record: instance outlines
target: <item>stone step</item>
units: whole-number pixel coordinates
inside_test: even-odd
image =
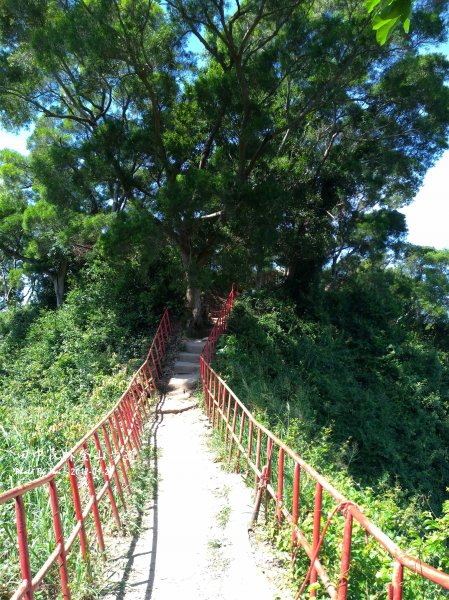
[[[171,391],[166,394],[164,399],[166,399],[171,401],[175,401],[186,400],[192,396],[191,392],[189,391],[184,392],[180,392],[176,389]]]
[[[167,403],[162,405],[158,407],[158,413],[162,415],[178,414],[186,411],[187,410],[191,410],[198,407],[198,402],[195,400],[191,400],[188,402],[173,404]]]
[[[174,414],[183,412],[198,407],[198,401],[191,398],[173,398],[167,397],[158,405],[158,412],[161,414]]]
[[[198,373],[199,369],[199,364],[197,364],[190,362],[177,361],[174,365],[173,370],[174,374],[180,374],[184,373],[189,374],[194,374]]]
[[[168,385],[168,390],[186,390],[195,388],[197,384],[198,380],[198,376],[193,376],[189,377],[173,377],[169,380]]]
[[[199,355],[202,351],[205,344],[205,340],[186,340],[184,346],[185,344],[185,351],[189,353],[195,353]]]
[[[192,363],[199,364],[199,358],[198,353],[184,352],[180,352],[179,355],[179,361],[184,362],[188,362]]]

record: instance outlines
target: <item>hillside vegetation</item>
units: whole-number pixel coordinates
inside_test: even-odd
[[[0,420],[0,488],[3,490],[43,474],[94,424],[97,417],[105,413],[121,395],[132,372],[139,366],[147,352],[165,304],[174,307],[179,299],[170,283],[160,292],[156,281],[136,284],[132,271],[121,277],[119,270],[98,261],[80,273],[79,282],[68,295],[63,307],[57,311],[34,304],[22,306],[0,313]],[[162,271],[158,280],[164,285]],[[152,301],[155,292],[159,297]]]
[[[391,273],[363,273],[354,280],[352,289],[326,294],[319,309],[320,315],[298,314],[294,304],[280,291],[260,291],[242,296],[232,315],[230,333],[217,359],[219,369],[252,406],[265,412],[274,425],[281,421],[286,427],[291,420],[299,420],[302,432],[310,442],[319,443],[320,432],[325,430],[336,448],[343,448],[349,471],[359,481],[373,486],[381,480],[393,486],[397,483],[408,495],[417,494],[431,499],[435,508],[441,506],[449,481],[448,451],[449,447],[449,353],[438,347],[403,320],[405,299],[392,293],[396,277]]]
[[[13,307],[0,313],[0,492],[46,474],[77,441],[111,408],[124,392],[133,373],[143,362],[164,309],[170,306],[173,316],[181,306],[179,288],[170,279],[176,271],[176,264],[169,270],[170,258],[164,257],[165,271],[159,263],[128,265],[126,272],[98,257],[78,274],[61,309],[46,308],[43,302]],[[53,547],[51,517],[46,489],[41,489],[27,495],[26,504],[33,573],[37,572]],[[17,557],[16,526],[11,503],[0,506],[0,598],[10,598],[19,577],[19,564]],[[92,583],[76,551],[70,559],[72,591],[77,598],[92,598]],[[46,579],[36,598],[55,598],[59,591],[57,574]],[[62,517],[73,524],[73,516],[67,512],[70,492],[62,481],[59,491],[62,496]]]
[[[274,269],[285,276],[281,289],[244,295],[235,310],[232,329],[217,364],[244,400],[318,467],[336,477],[347,493],[357,493],[381,524],[398,532],[409,515],[417,526],[406,528],[420,553],[422,532],[430,533],[424,554],[446,568],[442,549],[448,485],[449,251],[408,244],[405,218],[399,209],[412,202],[427,172],[449,146],[449,60],[437,49],[448,40],[449,4],[432,0],[241,0],[113,0],[0,0],[0,126],[13,132],[28,127],[27,154],[0,149],[0,483],[2,490],[47,468],[117,399],[130,372],[143,356],[162,311],[169,306],[193,334],[204,334],[208,327],[208,300],[227,293],[234,281],[241,290]],[[10,558],[15,543],[11,512],[0,510],[1,593],[8,597],[17,562]],[[44,501],[34,498],[29,521],[45,532]],[[32,552],[32,569],[42,563],[42,546]]]
[[[401,320],[408,298],[391,292],[402,277],[389,273],[365,273],[354,279],[352,289],[323,295],[316,314],[300,312],[281,288],[254,290],[242,295],[235,305],[227,336],[222,338],[213,366],[259,420],[273,431],[350,499],[358,503],[372,520],[405,550],[436,567],[447,571],[449,564],[447,541],[449,534],[448,469],[447,452],[449,440],[448,403],[449,356],[445,350],[437,349],[423,334]],[[350,598],[381,598],[391,576],[391,561],[357,528],[353,538]],[[332,578],[339,579],[334,560],[340,550],[342,525],[332,524],[321,556]],[[442,599],[447,593],[411,575],[404,584],[404,598]],[[301,484],[301,528],[311,537],[314,487],[305,477]],[[280,548],[290,552],[291,529],[273,526],[271,534]],[[309,565],[301,551],[294,567],[295,582],[302,581]],[[334,505],[325,497],[323,513],[328,515]]]

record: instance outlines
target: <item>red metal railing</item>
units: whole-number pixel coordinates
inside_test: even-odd
[[[236,291],[235,290],[235,286],[233,285],[230,293],[227,299],[221,308],[220,312],[206,342],[201,355],[200,364],[202,368],[203,363],[209,363],[212,359],[214,352],[216,343],[219,338],[226,329],[232,309],[234,303]]]
[[[44,476],[0,494],[0,505],[12,501],[15,505],[17,536],[22,580],[10,600],[26,599],[32,600],[36,591],[54,564],[58,563],[62,597],[66,600],[71,598],[67,560],[67,556],[72,549],[74,543],[78,538],[82,558],[88,560],[89,546],[86,530],[86,521],[92,512],[98,548],[103,553],[105,546],[99,505],[106,492],[116,525],[120,528],[120,519],[116,496],[125,505],[124,490],[129,490],[128,474],[131,466],[131,460],[141,448],[143,426],[153,394],[157,394],[156,382],[162,371],[162,363],[171,329],[169,315],[166,309],[145,361],[133,377],[127,389],[115,406],[63,457],[51,471]],[[41,567],[33,576],[30,563],[30,544],[28,538],[26,515],[26,494],[44,486],[48,486],[54,533],[54,548]],[[61,497],[57,483],[70,480],[72,511],[75,523],[68,536],[63,530],[61,515]],[[97,491],[94,474],[95,466],[99,471],[103,485]],[[80,484],[80,472],[85,485]],[[95,462],[90,461],[94,456]]]
[[[353,522],[358,523],[366,533],[370,534],[393,559],[391,583],[388,584],[387,596],[389,600],[401,600],[403,596],[404,568],[449,591],[449,575],[409,555],[402,550],[365,515],[360,507],[346,498],[295,452],[256,419],[217,373],[211,368],[210,364],[218,337],[225,331],[235,298],[234,288],[224,306],[202,354],[200,363],[206,413],[212,425],[217,428],[224,439],[230,461],[234,459],[237,472],[242,459],[254,475],[256,488],[255,519],[261,502],[262,492],[274,501],[276,517],[280,523],[285,520],[292,526],[291,543],[293,555],[301,546],[310,560],[310,569],[296,598],[300,597],[308,581],[310,585],[310,597],[316,597],[315,583],[319,578],[329,597],[338,600],[345,600],[348,596],[348,583],[350,572],[351,547],[353,539]],[[338,569],[339,573],[338,582],[329,576],[328,571],[318,556],[331,519],[338,514],[342,515],[344,520]],[[301,490],[304,478],[315,484],[311,539],[307,539],[299,521]],[[327,502],[333,502],[333,508],[327,521],[323,527],[323,493]]]

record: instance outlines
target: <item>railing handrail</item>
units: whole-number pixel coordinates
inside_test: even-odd
[[[114,482],[116,492],[124,506],[123,489],[129,490],[128,472],[131,466],[127,452],[137,453],[140,449],[143,426],[151,396],[157,392],[156,383],[162,372],[162,361],[171,330],[169,313],[167,308],[162,317],[145,360],[133,376],[126,390],[108,413],[99,420],[45,475],[14,487],[0,494],[0,505],[15,500],[17,534],[22,580],[10,600],[33,600],[35,591],[56,561],[58,561],[63,600],[71,600],[66,557],[78,536],[83,559],[87,560],[89,555],[85,527],[86,518],[93,513],[99,550],[104,552],[104,541],[98,504],[107,491],[115,522],[120,528],[120,520],[112,487]],[[29,491],[49,485],[56,546],[33,578],[31,571],[25,509],[23,498]],[[72,495],[72,500],[76,523],[65,542],[59,506],[59,498],[55,478],[67,465]],[[84,469],[89,490],[90,499],[83,510],[81,501],[74,460],[78,453],[82,455]],[[96,492],[89,452],[89,446],[93,441],[104,483],[100,490]],[[98,435],[101,431],[103,439],[103,448]]]
[[[228,430],[230,442],[230,456],[233,442],[238,449],[239,458],[242,454],[255,474],[256,480],[260,482],[264,475],[264,470],[251,459],[253,435],[256,430],[258,436],[265,435],[267,439],[267,447],[277,446],[283,463],[285,453],[289,456],[297,466],[308,474],[320,486],[319,495],[324,490],[341,506],[346,518],[355,519],[363,529],[373,537],[388,553],[396,562],[393,574],[393,582],[389,584],[388,599],[401,600],[403,579],[402,566],[444,588],[449,590],[449,574],[435,568],[405,552],[365,515],[361,507],[344,496],[318,472],[264,425],[258,421],[227,384],[210,365],[217,339],[226,329],[235,296],[233,288],[222,310],[201,357],[201,374],[205,399],[206,412],[213,425],[221,418]],[[268,482],[266,492],[275,500],[278,517],[282,514],[291,522],[302,546],[312,560],[315,546],[318,542],[320,527],[314,528],[314,539],[312,544],[308,544],[297,524],[297,515],[291,514],[283,503],[283,471],[279,476],[277,491]],[[337,591],[331,583],[317,556],[313,566],[324,583],[331,598],[346,600],[347,576],[343,576]],[[250,440],[248,449],[243,446],[243,433],[246,422],[250,428]],[[241,412],[240,420],[241,428],[239,436],[235,430],[238,408]],[[351,536],[348,540],[343,540],[346,545],[347,560],[349,560]],[[232,430],[230,418],[232,410],[234,415]],[[318,511],[321,520],[321,498]],[[223,409],[227,397],[227,412]],[[271,471],[271,459],[266,468]],[[352,532],[352,523],[347,529]],[[231,409],[231,398],[234,405]]]

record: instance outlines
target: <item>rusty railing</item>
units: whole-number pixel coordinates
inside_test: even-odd
[[[0,494],[0,505],[14,501],[21,576],[21,581],[10,600],[33,600],[35,593],[54,564],[58,564],[61,590],[64,600],[71,599],[67,558],[77,539],[83,559],[88,561],[90,546],[86,529],[86,521],[92,512],[98,548],[102,553],[105,549],[102,521],[99,504],[106,494],[116,525],[120,527],[118,500],[125,507],[124,491],[129,491],[129,474],[132,458],[136,456],[142,446],[142,436],[143,426],[153,395],[157,393],[156,382],[162,372],[162,363],[171,329],[169,314],[167,309],[162,318],[145,361],[134,375],[126,391],[112,409],[44,476],[4,492]],[[28,536],[26,514],[26,498],[29,491],[47,487],[54,532],[54,548],[38,571],[33,576],[30,563],[30,543]],[[59,483],[70,481],[70,506],[62,507]],[[64,532],[61,509],[73,515],[73,527],[70,532]],[[96,489],[98,485],[98,477],[103,482],[100,489]],[[95,468],[100,475],[95,477]],[[65,494],[62,499],[67,500]]]
[[[436,584],[445,590],[449,590],[449,575],[411,556],[402,550],[378,527],[367,517],[359,506],[345,497],[301,457],[255,418],[242,402],[210,365],[218,338],[226,329],[235,297],[233,288],[206,343],[200,362],[206,413],[213,427],[219,431],[227,449],[229,461],[235,460],[235,470],[239,471],[242,460],[254,476],[256,496],[253,518],[256,519],[263,493],[274,502],[275,516],[279,523],[286,522],[291,525],[291,539],[292,557],[300,547],[306,552],[310,567],[296,598],[301,596],[308,582],[310,597],[317,597],[316,582],[320,580],[330,598],[337,600],[347,600],[351,565],[351,547],[353,539],[353,523],[358,523],[366,535],[370,534],[393,560],[391,580],[386,591],[388,600],[401,600],[403,596],[404,569]],[[338,581],[330,577],[319,555],[330,521],[336,514],[343,517],[340,557],[332,557],[340,563],[334,567],[339,573]],[[311,538],[307,539],[299,521],[301,489],[306,481],[314,484],[313,520],[311,526]],[[333,505],[329,518],[323,526],[323,500]]]

